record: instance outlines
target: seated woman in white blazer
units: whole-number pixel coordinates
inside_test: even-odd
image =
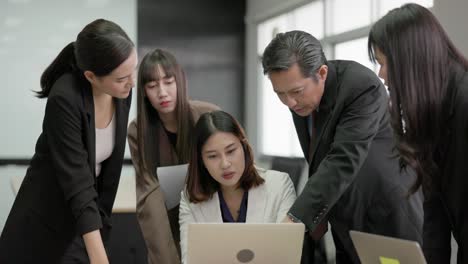
[[[194,142],[190,159],[186,190],[182,192],[179,214],[181,242],[182,260],[186,263],[187,243],[187,229],[189,223],[213,222],[217,223],[230,222],[271,223],[278,223],[283,220],[296,198],[295,190],[288,174],[276,171],[260,169],[254,166],[252,151],[248,143],[243,130],[237,121],[227,113],[220,110],[203,114],[198,121],[195,128]]]

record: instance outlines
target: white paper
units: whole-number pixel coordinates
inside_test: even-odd
[[[181,192],[184,187],[188,168],[188,164],[183,164],[179,165],[173,166],[158,167],[156,171],[159,181],[160,187],[164,195],[166,207],[170,210],[177,206],[180,202],[181,196]]]

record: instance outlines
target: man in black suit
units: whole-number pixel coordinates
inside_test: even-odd
[[[338,263],[360,263],[349,235],[349,230],[356,230],[422,242],[422,225],[423,217],[421,193],[407,197],[408,191],[415,178],[413,172],[401,171],[394,147],[393,133],[389,122],[388,105],[388,96],[384,86],[375,74],[364,66],[352,61],[327,61],[319,41],[308,33],[300,31],[293,31],[278,34],[265,49],[262,60],[264,73],[268,75],[281,102],[290,108],[302,149],[309,166],[309,179],[304,189],[290,210],[284,222],[304,222],[308,231],[304,245],[302,263],[313,263],[314,242],[320,239],[326,231],[329,221],[337,252],[336,259]]]

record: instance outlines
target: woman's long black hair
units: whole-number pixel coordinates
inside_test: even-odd
[[[453,72],[460,68],[468,69],[468,62],[456,48],[436,18],[428,9],[416,4],[407,4],[392,10],[373,25],[369,34],[368,47],[369,55],[372,61],[376,61],[376,50],[380,51],[386,58],[387,74],[387,82],[390,92],[392,124],[397,140],[397,148],[400,153],[400,161],[402,166],[409,165],[414,168],[417,174],[417,179],[409,193],[415,192],[422,185],[425,190],[429,190],[432,186],[432,182],[440,177],[440,164],[446,132],[447,121],[449,84]]]

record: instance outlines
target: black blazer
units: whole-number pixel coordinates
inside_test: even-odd
[[[457,263],[468,263],[468,202],[467,198],[468,176],[468,72],[459,68],[452,74],[448,92],[448,103],[449,111],[446,128],[441,128],[447,132],[443,144],[445,148],[437,163],[442,172],[440,179],[433,179],[434,186],[433,191],[427,194],[424,204],[424,226],[423,249],[428,263],[450,263],[451,251],[451,232],[458,244]]]
[[[304,189],[290,210],[291,214],[304,222],[309,230],[314,230],[326,215],[332,227],[336,244],[341,245],[347,259],[343,262],[360,263],[349,236],[349,230],[357,230],[418,241],[422,242],[422,200],[420,195],[414,195],[407,199],[406,195],[415,178],[413,173],[400,172],[398,159],[395,158],[393,133],[389,122],[388,97],[385,87],[374,73],[360,64],[349,61],[328,61],[328,73],[323,96],[314,118],[315,131],[317,136],[312,143],[312,157],[309,153],[310,141],[306,118],[293,113],[293,118],[302,149],[309,164],[309,179]],[[339,263],[341,257],[337,255]]]
[[[95,132],[94,103],[90,84],[84,78],[69,74],[65,74],[57,80],[48,96],[43,123],[43,130],[37,141],[35,153],[11,210],[0,238],[0,263],[57,263],[64,251],[74,237],[100,228],[105,242],[111,225],[110,220],[111,213],[120,177],[126,141],[126,135],[131,96],[126,99],[115,99],[116,118],[115,145],[112,154],[102,165],[100,176],[95,178]]]

